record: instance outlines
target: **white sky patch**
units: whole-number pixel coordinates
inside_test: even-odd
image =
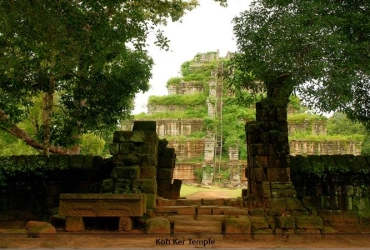
[[[224,57],[228,51],[234,52],[236,49],[236,41],[233,35],[233,26],[231,22],[234,17],[249,7],[250,0],[229,0],[229,6],[224,8],[212,0],[200,0],[200,6],[185,15],[182,20],[182,23],[169,23],[164,29],[164,33],[170,41],[170,51],[162,51],[150,41],[152,45],[148,48],[150,56],[153,58],[155,64],[152,70],[152,78],[150,81],[151,88],[148,92],[137,94],[135,100],[135,108],[132,114],[136,114],[147,111],[147,106],[148,97],[152,95],[160,96],[168,94],[166,83],[170,78],[180,76],[180,67],[183,62],[191,60],[197,53],[201,53],[219,50],[221,57]]]

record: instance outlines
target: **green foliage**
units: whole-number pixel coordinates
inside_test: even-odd
[[[177,105],[195,107],[193,106],[205,105],[207,96],[203,94],[195,94],[193,95],[177,95],[157,96],[150,96],[149,98],[148,105]]]
[[[21,140],[9,134],[2,130],[0,130],[0,156],[22,155],[32,155],[39,154],[39,151],[33,148],[28,146]]]
[[[336,112],[328,119],[327,126],[327,131],[329,135],[343,135],[362,134],[366,134],[366,129],[362,124],[357,122],[357,123],[352,121],[347,118],[345,114]]]
[[[172,77],[174,78],[170,78],[167,82],[166,86],[168,87],[171,86],[179,86],[182,80],[182,78],[180,77]]]
[[[134,116],[134,119],[143,119],[148,120],[155,119],[153,120],[160,119],[171,119],[196,118],[202,118],[206,116],[207,114],[207,108],[205,107],[197,107],[197,109],[188,109],[184,111],[164,112],[157,113],[151,114],[141,113]]]
[[[325,116],[313,114],[301,113],[295,113],[293,114],[289,114],[288,117],[288,121],[293,122],[302,122],[306,121],[312,123],[310,122],[320,121],[324,121],[328,119]]]
[[[201,182],[203,177],[203,169],[201,168],[196,168],[198,169],[194,169],[193,172],[199,182]]]
[[[99,1],[80,0],[77,5],[74,1],[21,1],[16,4],[4,0],[0,0],[0,7],[0,46],[0,111],[2,122],[0,126],[7,131],[16,124],[30,116],[30,109],[36,104],[33,99],[41,93],[45,96],[45,119],[39,131],[44,137],[42,141],[47,147],[50,143],[50,136],[55,146],[64,146],[70,143],[71,133],[80,134],[90,131],[97,131],[115,126],[118,120],[126,118],[132,109],[135,94],[140,91],[147,91],[149,87],[148,82],[151,76],[152,60],[148,55],[146,49],[148,35],[154,33],[157,38],[156,44],[164,49],[168,49],[168,40],[156,26],[167,24],[168,20],[177,21],[189,10],[197,6],[198,1],[155,1],[147,0],[136,2],[103,0]],[[56,92],[61,95],[56,105],[63,110],[63,114],[53,115],[53,96]],[[43,148],[43,145],[36,145],[20,131],[15,135],[35,147]]]
[[[361,142],[364,140],[364,136],[359,134],[345,135],[314,135],[310,133],[306,132],[297,132],[289,136],[290,141],[291,140],[303,140],[318,141],[316,142],[323,141],[356,141]]]
[[[350,119],[359,121],[370,126],[370,104],[369,93],[370,85],[369,56],[363,56],[369,45],[370,24],[370,3],[366,1],[326,1],[318,0],[306,1],[302,0],[294,1],[255,1],[251,3],[251,8],[242,12],[234,21],[234,32],[237,41],[238,51],[231,61],[233,72],[231,85],[238,89],[252,89],[258,92],[262,90],[267,92],[269,98],[285,98],[295,90],[309,107],[313,107],[323,112],[327,112],[339,110],[349,115]],[[262,83],[262,87],[258,85],[256,79]]]
[[[217,59],[207,63],[201,64],[195,64],[194,61],[190,61],[184,62],[181,66],[181,71],[183,78],[184,81],[195,81],[199,82],[204,85],[207,85],[209,80],[211,76],[211,72],[216,70],[217,68],[218,63]]]
[[[327,127],[327,131],[329,135],[344,135],[352,138],[352,135],[356,134],[362,136],[362,149],[361,153],[365,155],[370,155],[370,134],[362,124],[357,122],[354,122],[347,118],[345,114],[336,112],[328,120]]]
[[[56,164],[56,165],[47,163],[48,160],[46,156],[37,156],[17,156],[1,157],[0,176],[0,186],[7,186],[7,177],[15,176],[20,173],[27,173],[40,176],[44,176],[45,171],[52,170],[57,170],[64,169],[68,166]]]
[[[81,145],[80,154],[85,155],[92,155],[101,156],[103,155],[103,151],[105,147],[106,141],[105,143],[104,139],[96,135],[89,133],[90,134],[86,134],[82,135],[81,141]]]

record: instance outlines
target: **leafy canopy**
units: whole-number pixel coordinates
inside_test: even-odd
[[[251,3],[251,8],[243,12],[233,20],[234,24],[234,30],[237,40],[238,51],[233,60],[235,71],[232,87],[237,89],[246,88],[257,90],[268,90],[273,85],[277,83],[277,79],[284,79],[284,88],[289,91],[294,89],[307,104],[324,112],[336,110],[344,112],[351,118],[362,122],[370,127],[370,101],[369,97],[370,81],[370,54],[368,49],[370,44],[370,2],[362,0],[356,1],[342,0],[338,1],[334,0],[256,0]]]
[[[150,70],[153,64],[145,49],[148,36],[153,33],[157,36],[156,44],[164,49],[168,48],[168,40],[156,26],[166,24],[168,20],[177,21],[189,10],[193,9],[198,4],[196,0],[185,1],[181,0],[136,0],[109,0],[55,1],[51,0],[39,1],[14,1],[0,0],[0,72],[0,105],[1,117],[0,126],[4,129],[10,122],[17,123],[29,116],[30,108],[35,105],[34,99],[42,93],[47,93],[51,96],[57,92],[60,97],[56,102],[58,109],[62,111],[52,117],[53,126],[64,125],[64,136],[71,136],[77,125],[79,134],[117,125],[117,121],[127,116],[131,110],[135,93],[148,90],[148,82],[151,76]],[[49,112],[53,107],[47,106],[43,109]]]

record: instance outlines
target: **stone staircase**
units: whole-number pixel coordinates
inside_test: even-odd
[[[243,207],[243,201],[241,198],[225,199],[220,198],[210,199],[183,199],[173,200],[157,198],[157,204],[153,211],[153,218],[146,220],[146,232],[149,234],[164,234],[176,237],[186,236],[190,235],[200,237],[205,236],[223,238],[240,238],[247,239],[270,236],[268,237],[284,236],[288,234],[305,234],[320,235],[324,233],[322,219],[316,215],[288,215],[275,209],[254,208],[250,209]]]

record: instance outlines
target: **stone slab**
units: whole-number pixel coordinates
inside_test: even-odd
[[[77,232],[85,230],[85,225],[82,217],[80,216],[68,216],[67,218],[66,216],[65,226],[65,230],[68,232]]]
[[[195,220],[193,215],[172,215],[165,217],[172,223],[176,222],[174,221],[180,221],[178,220],[185,221],[190,221]]]
[[[151,234],[170,234],[171,229],[170,222],[168,219],[161,217],[156,217],[146,220],[145,225],[146,233]]]
[[[220,221],[175,221],[174,226],[174,234],[183,233],[208,234],[222,234],[222,222]]]
[[[220,221],[224,222],[230,217],[227,215],[197,215],[195,219],[199,221]]]
[[[202,200],[200,199],[179,199],[176,201],[176,205],[180,206],[184,206],[199,205],[199,206],[202,205]]]
[[[166,214],[170,214],[187,215],[195,215],[196,213],[196,207],[194,206],[160,206],[155,208],[155,212],[157,213]]]
[[[215,206],[199,206],[197,209],[197,214],[200,215],[211,215],[213,214],[212,210],[215,208],[218,208]]]
[[[255,216],[250,216],[249,218],[251,223],[254,228],[261,229],[265,229],[269,228],[269,224],[266,218],[265,217]]]
[[[225,235],[232,234],[246,234],[250,235],[251,233],[251,223],[248,217],[246,216],[242,216],[238,218],[230,218],[226,220],[225,227]]]
[[[224,205],[224,199],[222,198],[213,199],[207,198],[205,199],[204,197],[202,200],[202,205],[216,205],[220,206]]]
[[[143,216],[146,210],[146,199],[145,194],[110,194],[88,193],[83,194],[61,194],[60,198],[59,215],[64,216],[100,217],[106,217]]]
[[[296,222],[296,224],[297,228],[302,229],[322,229],[322,219],[318,216],[297,216],[296,218],[295,216]]]
[[[225,209],[223,212],[223,214],[228,215],[248,215],[248,209],[244,208],[246,209],[231,208],[229,209]]]

